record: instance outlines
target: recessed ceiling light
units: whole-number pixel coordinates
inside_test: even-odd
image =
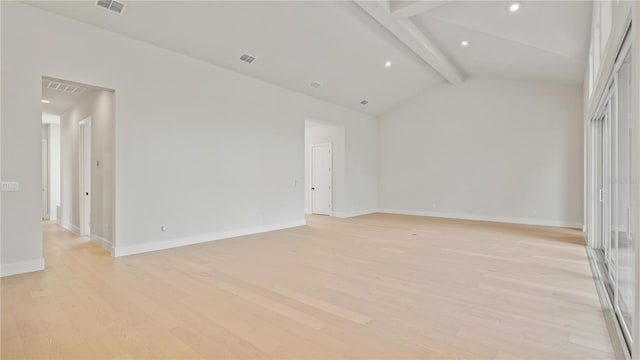
[[[461,41],[461,46],[466,47],[470,44],[469,43],[468,41]]]
[[[385,66],[386,67],[390,67],[392,65],[391,61],[386,61]]]
[[[46,103],[46,104],[50,103],[50,101],[45,99],[42,99],[41,101],[42,103]]]
[[[517,12],[520,8],[520,4],[518,3],[514,3],[510,5],[509,10],[509,11],[513,12]]]

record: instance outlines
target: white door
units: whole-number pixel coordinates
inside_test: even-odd
[[[332,205],[332,165],[331,144],[320,144],[311,146],[311,158],[312,164],[311,169],[312,211],[313,214],[331,215]]]
[[[91,119],[87,118],[79,123],[79,173],[80,203],[80,236],[90,235],[91,203],[91,124]]]
[[[42,219],[48,219],[49,217],[48,205],[49,193],[48,189],[49,175],[49,171],[48,141],[44,139],[42,141]]]

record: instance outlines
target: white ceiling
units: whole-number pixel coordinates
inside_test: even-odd
[[[96,91],[94,88],[86,85],[62,80],[44,77],[43,80],[42,95],[42,99],[50,101],[49,103],[42,103],[42,112],[51,114],[60,115],[62,114],[72,106],[82,97]],[[61,84],[61,89],[67,86],[73,86],[80,90],[79,92],[70,92],[56,89],[56,86],[51,87],[47,86],[52,83],[54,84]]]
[[[588,1],[524,1],[519,12],[511,13],[508,9],[510,2],[494,1],[457,1],[449,3],[417,16],[412,19],[464,73],[476,75],[486,75],[529,80],[576,84],[582,84],[587,65],[592,3]],[[470,45],[465,48],[459,44],[465,39]]]
[[[43,111],[42,118],[42,122],[44,125],[49,124],[60,124],[60,116],[55,114],[45,113]]]
[[[94,1],[27,1],[31,5],[174,51],[338,104],[376,115],[430,87],[458,78],[457,74],[498,76],[509,78],[581,84],[586,64],[591,7],[589,2],[564,1],[545,2],[525,1],[521,10],[515,14],[507,12],[508,2],[470,1],[397,2],[385,11],[401,8],[415,36],[418,31],[418,43],[412,47],[388,26],[352,1],[123,1],[127,5],[121,16],[96,6]],[[245,53],[257,58],[251,65],[241,62],[238,58]],[[471,46],[463,49],[459,45],[462,39],[470,41]],[[429,50],[426,54],[415,48],[419,45]],[[393,63],[390,68],[383,67],[387,59]],[[310,86],[314,81],[322,85],[317,89]],[[359,103],[364,99],[370,101],[366,106]]]

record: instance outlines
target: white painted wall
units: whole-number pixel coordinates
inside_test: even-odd
[[[48,145],[48,162],[49,172],[47,188],[48,188],[48,211],[49,220],[57,221],[57,206],[60,205],[60,120],[58,116],[50,114],[43,114],[43,140],[46,140]]]
[[[317,144],[332,143],[332,160],[333,164],[332,179],[333,189],[332,198],[332,209],[335,215],[345,214],[344,169],[344,128],[340,126],[336,126],[331,124],[307,120],[305,123],[305,177],[304,181],[305,197],[305,213],[311,213],[312,209],[312,201],[311,180],[312,173],[311,146]]]
[[[432,89],[401,105],[379,119],[379,204],[382,211],[462,218],[504,221],[538,224],[579,226],[582,222],[582,149],[582,87],[534,83],[470,77],[464,83],[453,86],[445,85]]]
[[[51,168],[50,159],[49,128],[49,124],[43,124],[42,127],[41,136],[43,151],[44,153],[44,148],[46,145],[46,154],[43,154],[43,157],[46,156],[46,164],[44,158],[42,158],[43,166],[43,172],[46,172],[43,177],[43,184],[41,185],[43,198],[43,208],[42,219],[49,219],[50,215],[50,207],[51,203],[50,194],[50,184],[51,180],[50,175],[50,166]],[[44,189],[48,189],[45,194]]]
[[[115,210],[115,229],[116,255],[163,248],[239,234],[304,224],[304,190],[302,186],[290,187],[292,180],[302,182],[304,175],[304,119],[319,119],[345,127],[345,211],[353,214],[377,207],[377,121],[370,116],[291,91],[147,44],[42,11],[24,4],[2,1],[1,5],[2,135],[2,181],[21,181],[22,192],[2,194],[2,269],[16,262],[42,260],[40,210],[40,111],[41,75],[115,89]],[[160,232],[160,225],[167,226],[167,232]]]
[[[50,168],[50,212],[50,220],[57,220],[58,215],[57,212],[57,208],[60,204],[60,193],[61,189],[60,182],[61,178],[60,171],[60,152],[61,148],[60,143],[60,124],[49,124],[49,146]]]
[[[80,226],[80,216],[79,161],[79,122],[90,117],[92,122],[92,144],[91,221],[91,238],[101,245],[110,249],[113,242],[115,192],[114,187],[114,161],[113,163],[115,122],[114,115],[114,92],[106,90],[90,90],[61,116],[63,153],[61,162],[62,168],[62,182],[61,224],[66,228],[77,233]]]

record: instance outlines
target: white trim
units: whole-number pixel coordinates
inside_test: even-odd
[[[27,261],[17,262],[5,264],[0,265],[0,277],[2,277],[20,274],[38,271],[44,270],[45,266],[44,258],[35,259]]]
[[[305,214],[312,214],[312,210],[308,208],[305,208],[304,211]]]
[[[334,211],[332,215],[339,218],[347,218],[365,215],[374,213],[379,212],[378,209],[370,209],[366,210],[346,211]]]
[[[303,219],[300,220],[261,226],[257,226],[243,229],[224,231],[220,232],[166,240],[126,246],[115,246],[112,252],[112,256],[117,257],[130,255],[172,248],[219,240],[267,232],[302,226],[306,226],[306,221]]]
[[[420,216],[444,218],[481,221],[507,223],[555,227],[564,227],[580,229],[583,227],[583,223],[565,221],[541,219],[515,218],[508,217],[490,216],[470,214],[444,213],[436,212],[420,211],[391,209],[379,209],[379,212],[383,213]]]
[[[113,251],[113,248],[112,241],[106,239],[100,236],[93,234],[90,235],[90,240],[97,245],[111,252]]]
[[[92,191],[91,187],[92,179],[92,154],[92,119],[90,115],[78,123],[78,169],[79,213],[79,228],[78,235],[90,237],[91,231],[90,225],[91,221],[91,209]],[[86,193],[89,194],[87,199]],[[88,204],[88,209],[85,208]],[[89,153],[86,152],[87,148]],[[88,159],[86,158],[88,154]],[[88,174],[88,179],[86,178]]]
[[[65,221],[66,220],[61,219],[58,221],[58,225],[71,232],[77,235],[79,235],[80,231],[79,227]]]

